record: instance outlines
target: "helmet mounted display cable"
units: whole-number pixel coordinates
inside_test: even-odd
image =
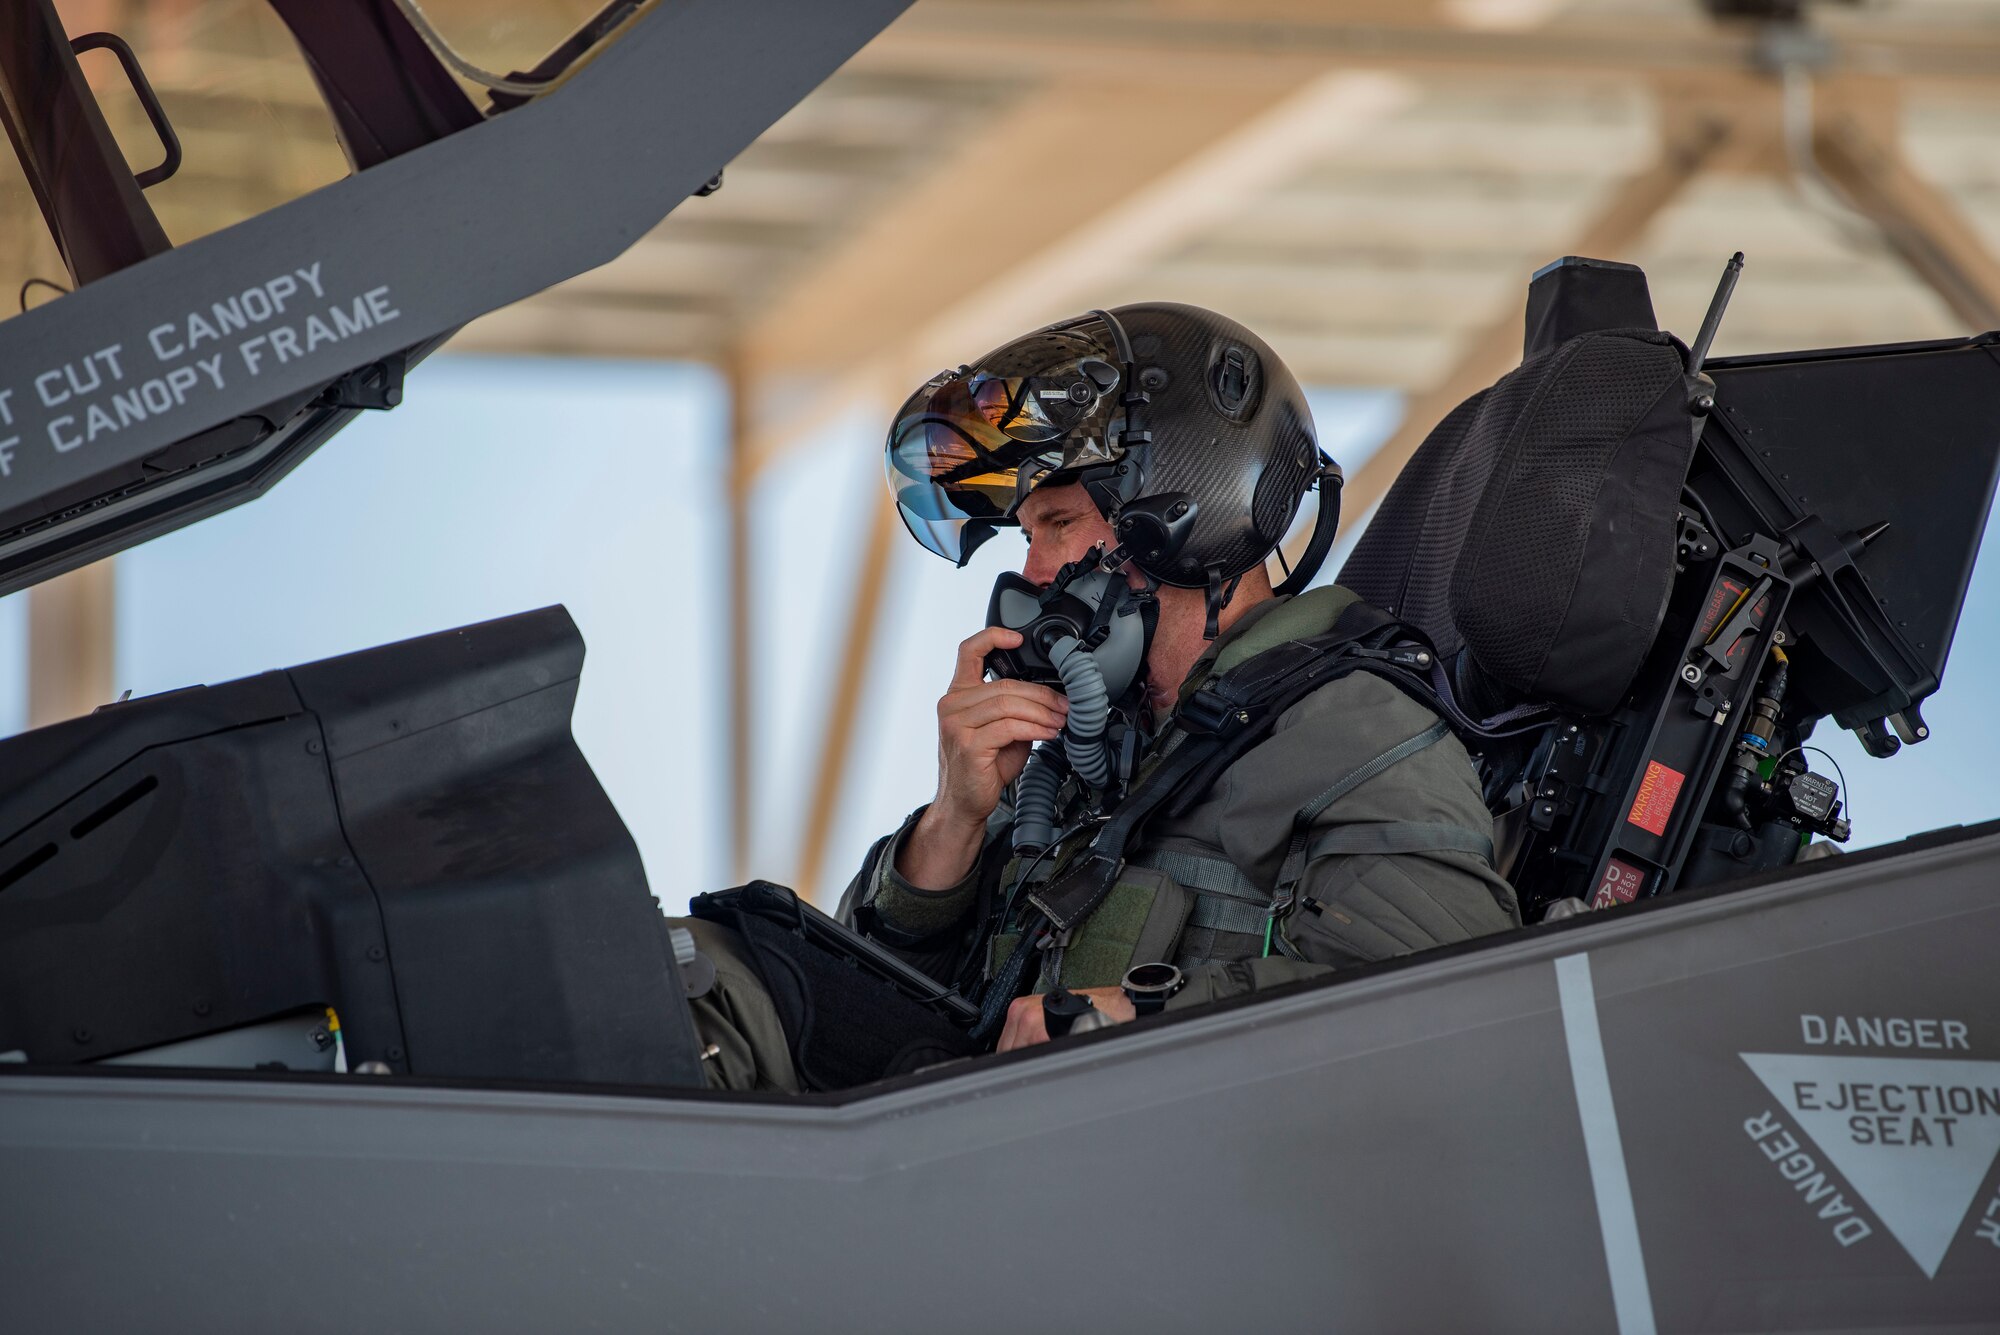
[[[1312,535],[1296,565],[1287,565],[1285,577],[1275,586],[1274,593],[1280,596],[1291,596],[1303,591],[1316,575],[1333,545],[1339,528],[1344,478],[1343,469],[1322,451],[1314,477],[1318,494],[1318,510]],[[1281,552],[1278,557],[1283,564],[1284,559]]]

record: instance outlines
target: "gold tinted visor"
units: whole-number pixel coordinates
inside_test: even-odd
[[[908,529],[927,549],[962,565],[975,547],[1000,526],[1008,524],[1021,501],[1047,476],[1117,458],[1109,441],[1121,375],[1108,330],[1093,316],[1067,325],[1044,329],[995,351],[977,365],[936,376],[905,403],[889,433],[884,459],[889,486]]]

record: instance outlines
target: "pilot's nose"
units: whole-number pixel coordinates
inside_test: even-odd
[[[1021,572],[1024,578],[1038,587],[1047,587],[1061,568],[1061,562],[1057,559],[1053,549],[1053,544],[1045,541],[1031,541]]]

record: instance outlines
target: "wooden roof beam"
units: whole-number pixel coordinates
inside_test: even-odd
[[[1820,175],[1846,205],[1875,226],[1889,247],[1973,333],[2000,329],[2000,262],[1974,222],[1939,188],[1913,168],[1902,148],[1895,89],[1848,89],[1835,85],[1818,101],[1812,131],[1812,160],[1805,168]]]
[[[1411,399],[1396,433],[1347,478],[1343,498],[1343,532],[1366,517],[1434,426],[1462,401],[1483,390],[1520,364],[1525,331],[1519,292],[1510,295],[1505,311],[1469,342],[1454,369],[1430,390]],[[1616,259],[1631,249],[1648,227],[1706,168],[1732,154],[1746,128],[1734,120],[1690,115],[1671,126],[1655,162],[1617,186],[1566,248],[1551,253]]]
[[[997,121],[847,242],[833,258],[792,288],[741,340],[737,356],[769,402],[772,383],[784,377],[813,387],[803,409],[767,411],[747,447],[753,472],[767,465],[791,442],[860,402],[899,398],[928,375],[1046,319],[1088,307],[1092,298],[1240,209],[1243,199],[1283,179],[1308,157],[1365,130],[1412,99],[1413,89],[1395,77],[1361,73],[1270,79],[1260,88],[1195,88],[1162,100],[1156,91],[1097,78],[1059,81]]]
[[[51,579],[28,591],[28,727],[37,728],[86,714],[113,699],[116,641],[116,593],[115,560],[105,559]]]
[[[857,54],[849,68],[915,70],[970,67],[992,76],[1015,68],[1025,77],[1109,69],[1146,72],[1162,82],[1258,81],[1274,74],[1341,67],[1413,72],[1592,75],[1619,79],[1646,72],[1750,71],[1765,66],[1765,48],[1753,28],[1711,22],[1690,6],[1683,22],[1571,14],[1546,27],[1469,26],[1442,6],[1395,12],[1341,10],[1328,17],[1326,5],[1293,14],[1243,13],[1233,0],[1205,0],[1167,12],[1081,9],[1058,0],[926,0]],[[2000,40],[1977,28],[1910,31],[1861,23],[1823,24],[1830,70],[1992,87],[2000,75]]]

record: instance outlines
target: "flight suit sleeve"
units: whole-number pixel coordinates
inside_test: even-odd
[[[1377,677],[1355,674],[1330,683],[1285,713],[1268,740],[1222,775],[1220,835],[1231,860],[1259,885],[1278,885],[1297,832],[1305,858],[1292,905],[1274,929],[1273,951],[1267,957],[1198,966],[1173,1006],[1188,1006],[1501,931],[1521,923],[1514,891],[1491,867],[1491,822],[1468,753],[1449,732],[1423,743],[1438,721],[1431,711]],[[1300,824],[1298,814],[1355,773],[1370,774]],[[1385,766],[1382,757],[1404,752]]]
[[[912,812],[898,829],[872,846],[862,866],[844,894],[837,917],[866,934],[879,934],[890,945],[939,936],[960,925],[974,903],[986,855],[985,848],[967,875],[954,885],[937,891],[915,887],[898,873],[894,864],[908,837],[929,804]],[[870,932],[878,924],[889,929],[885,932]]]
[[[1008,835],[1012,819],[1011,806],[1004,801],[988,819],[984,843],[971,871],[956,885],[935,891],[916,887],[895,871],[896,857],[926,807],[917,808],[895,832],[876,842],[841,900],[839,918],[933,978],[946,981],[961,977],[975,960],[983,959],[983,932],[991,903],[1012,852]]]

